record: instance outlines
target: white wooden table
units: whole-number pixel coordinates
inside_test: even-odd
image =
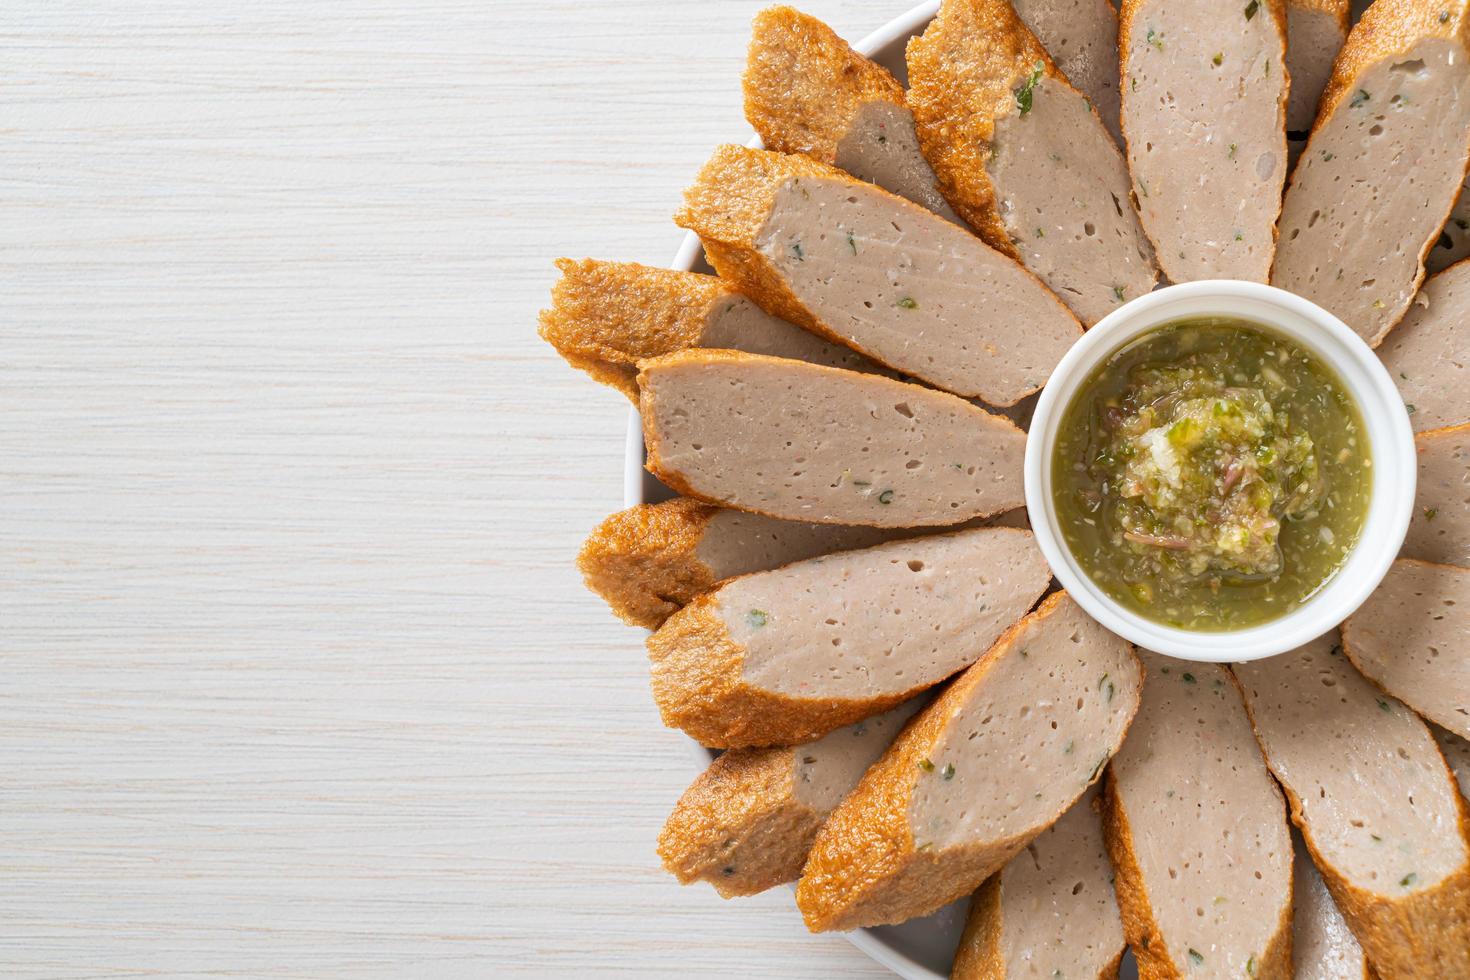
[[[558,254],[667,262],[680,238],[668,219],[692,174],[718,141],[745,138],[737,83],[754,0],[255,0],[246,4],[191,0],[8,0],[0,17],[0,976],[21,977],[879,976],[842,938],[806,936],[785,890],[733,904],[675,884],[659,870],[652,843],[666,811],[693,773],[680,737],[658,728],[640,640],[584,592],[570,561],[589,527],[618,506],[625,401],[563,366],[533,333]],[[908,0],[805,0],[804,7],[856,38],[896,13]]]

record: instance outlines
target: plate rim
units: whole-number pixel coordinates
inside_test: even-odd
[[[947,980],[947,976],[919,963],[865,928],[840,934],[872,960],[907,980]],[[926,0],[894,18],[852,46],[859,54],[870,57],[920,32],[938,12],[940,0]],[[644,465],[646,454],[640,413],[635,405],[630,407],[625,440],[623,487],[623,507],[632,507],[646,502]],[[702,257],[702,246],[696,233],[687,231],[669,267],[678,271],[691,271]],[[687,742],[691,758],[701,772],[715,756],[691,738]],[[761,149],[760,137],[753,137],[745,145]]]

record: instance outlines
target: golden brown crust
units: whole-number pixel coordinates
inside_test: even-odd
[[[871,351],[860,348],[810,312],[786,284],[785,280],[755,244],[775,204],[776,194],[787,180],[804,177],[832,179],[888,196],[899,207],[932,218],[933,214],[906,200],[806,156],[726,145],[720,146],[685,193],[685,204],[673,219],[681,227],[695,232],[703,243],[707,257],[721,277],[757,303],[766,312],[803,327],[832,342],[847,345],[881,362]]]
[[[1002,898],[1003,869],[990,877],[974,895],[950,975],[950,980],[1007,980],[1006,964],[1002,948],[1004,921]],[[1114,957],[1099,970],[1095,980],[1117,980],[1125,948],[1121,943]],[[1102,801],[1100,796],[1091,799],[1092,812],[1097,813]]]
[[[908,99],[923,152],[938,177],[940,189],[955,211],[977,230],[987,243],[1015,260],[1021,258],[1007,232],[997,208],[994,189],[987,170],[997,119],[1015,109],[1015,92],[1040,65],[1044,76],[1066,83],[1065,77],[1007,0],[944,0],[937,16],[922,35],[911,40],[906,53],[910,84]]]
[[[1052,613],[1067,595],[1058,591],[1004,633],[984,656],[950,683],[945,692],[915,718],[828,819],[815,841],[797,890],[797,901],[809,930],[818,932],[900,922],[931,912],[969,892],[1045,829],[1046,823],[1007,839],[978,842],[944,849],[916,848],[907,813],[922,766],[950,723],[999,661],[1009,656],[1023,630]],[[1058,819],[1072,803],[1071,799],[1051,819]]]
[[[573,366],[636,400],[636,361],[698,345],[714,305],[737,295],[715,277],[630,263],[561,258],[556,263],[564,276],[552,289],[552,306],[540,314],[538,333]]]
[[[1268,943],[1258,964],[1257,974],[1263,980],[1274,977],[1278,980],[1291,980],[1294,975],[1293,945],[1294,937],[1292,928],[1293,916],[1293,898],[1286,903],[1279,918],[1277,929]],[[1291,882],[1287,882],[1289,891],[1294,887]]]
[[[1462,49],[1470,48],[1470,0],[1375,0],[1352,28],[1334,62],[1331,74],[1322,94],[1305,152],[1312,152],[1312,143],[1320,131],[1334,119],[1339,108],[1356,93],[1360,77],[1382,61],[1404,54],[1420,42],[1434,37],[1458,42]],[[1436,242],[1436,235],[1430,234],[1423,241],[1417,259],[1417,270],[1410,292],[1418,292],[1426,276],[1425,262]],[[1382,325],[1367,342],[1376,349],[1401,321],[1408,308],[1407,304],[1392,320]],[[1458,196],[1450,193],[1443,198],[1441,213],[1435,215],[1434,227],[1439,228],[1449,219]],[[1296,186],[1297,172],[1293,172],[1287,194]]]
[[[658,839],[658,852],[666,869],[685,885],[698,880],[708,881],[723,898],[750,895],[797,878],[824,816],[799,801],[794,790],[795,750],[790,748],[735,749],[717,758],[688,788],[669,817]]]
[[[1457,40],[1464,46],[1470,33],[1470,0],[1376,0],[1354,26],[1334,63],[1332,74],[1322,96],[1313,133],[1332,116],[1342,101],[1351,95],[1361,74],[1382,60],[1406,52],[1419,41],[1433,37]]]
[[[1332,896],[1376,972],[1385,980],[1406,980],[1425,977],[1470,976],[1470,861],[1435,887],[1402,899],[1392,899],[1355,886],[1329,865],[1317,847],[1308,826],[1302,820],[1299,796],[1283,784],[1291,806],[1293,822],[1300,828],[1307,847]],[[1470,811],[1458,792],[1451,794],[1458,802],[1460,836],[1470,841]],[[1453,780],[1446,766],[1447,778]]]
[[[1006,858],[993,854],[989,861],[996,866],[976,872],[974,856],[967,860],[951,851],[942,857],[933,850],[916,851],[906,812],[920,770],[919,761],[927,756],[950,712],[951,694],[979,664],[956,681],[932,706],[920,713],[827,821],[813,845],[797,889],[797,902],[808,928],[814,932],[851,929],[880,923],[899,922],[927,912],[965,893],[968,883],[995,870]],[[957,883],[956,893],[938,899],[933,892],[947,882]],[[853,855],[863,855],[863,861],[853,861]]]
[[[1002,872],[989,877],[972,898],[970,909],[950,974],[950,980],[1007,980],[1006,964],[1001,946],[1004,922],[1001,890]],[[1124,952],[1122,946],[1110,962],[1102,967],[1095,980],[1117,980]]]
[[[860,107],[878,100],[904,106],[904,89],[887,70],[859,54],[823,22],[785,5],[762,10],[755,18],[743,83],[746,117],[769,150],[785,153],[804,153],[826,164],[834,163],[838,144],[848,131]]]
[[[1263,754],[1288,801],[1292,823],[1301,831],[1303,840],[1328,889],[1377,976],[1385,980],[1408,980],[1412,978],[1462,976],[1470,977],[1470,859],[1436,886],[1403,898],[1392,898],[1357,887],[1326,861],[1304,817],[1299,794],[1280,776],[1257,726],[1250,699],[1245,696],[1244,684],[1231,671],[1227,671],[1240,691]],[[1441,754],[1440,758],[1458,810],[1457,823],[1459,834],[1470,854],[1470,805],[1455,789],[1455,778]]]
[[[1188,975],[1187,965],[1175,963],[1169,953],[1167,942],[1153,914],[1153,904],[1146,887],[1127,812],[1110,768],[1104,784],[1102,811],[1105,843],[1115,872],[1115,891],[1127,941],[1137,961],[1140,980],[1184,980]],[[1261,980],[1291,980],[1293,973],[1292,946],[1292,902],[1289,896],[1279,915],[1277,927],[1256,965],[1255,976]]]
[[[636,403],[637,397],[636,368],[631,369],[569,351],[559,351],[568,365],[585,373],[595,381],[619,391]]]
[[[1126,940],[1135,955],[1141,980],[1172,979],[1183,975],[1170,958],[1147,896],[1140,864],[1132,844],[1132,831],[1110,767],[1103,789],[1103,817],[1104,839],[1115,874],[1114,886]]]
[[[1435,438],[1458,435],[1470,430],[1470,422],[1465,422],[1426,431],[1416,434],[1416,441],[1428,441],[1431,437]],[[1470,262],[1467,258],[1464,262]]]
[[[872,348],[846,336],[811,312],[790,288],[786,280],[757,244],[782,188],[790,182],[807,178],[833,181],[885,199],[901,215],[908,215],[921,225],[938,220],[948,228],[949,223],[918,204],[806,156],[726,145],[719,147],[684,194],[685,204],[675,215],[676,224],[699,235],[707,258],[724,280],[771,315],[797,325],[826,340],[856,350],[878,364],[901,371]],[[1014,267],[1036,284],[1069,320],[1076,317],[1033,273],[1018,264]],[[1012,406],[1034,392],[1017,392],[1010,401],[992,401],[998,408]]]
[[[1001,950],[1002,916],[1001,893],[1001,873],[993,875],[975,892],[950,973],[951,980],[1006,980],[1005,962]]]
[[[711,519],[720,509],[685,497],[650,505],[639,505],[611,515],[590,534],[576,561],[588,588],[602,597],[618,617],[628,624],[655,630],[674,611],[716,583],[715,573],[697,557],[696,550]]]
[[[796,698],[751,686],[743,678],[744,648],[732,640],[717,611],[719,592],[702,594],[668,618],[647,642],[652,668],[652,690],[665,725],[683,730],[706,747],[723,748],[793,745],[814,740],[837,728],[891,708],[915,694],[919,687],[872,699]]]
[[[1470,430],[1470,421],[1417,433],[1415,439],[1417,452],[1422,454],[1425,450],[1425,443],[1443,438],[1454,438],[1462,435]]]
[[[1345,33],[1348,29],[1350,24],[1351,0],[1286,0],[1286,8],[1318,12],[1331,15]]]

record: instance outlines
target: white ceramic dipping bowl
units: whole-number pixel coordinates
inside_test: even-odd
[[[1089,330],[1060,361],[1039,400],[1029,430],[1025,467],[1026,504],[1037,541],[1059,581],[1096,621],[1141,647],[1177,658],[1214,662],[1245,662],[1289,651],[1340,625],[1377,588],[1403,544],[1414,504],[1417,472],[1415,445],[1407,411],[1393,381],[1373,351],[1338,318],[1301,297],[1260,283],[1211,279],[1169,287],[1128,302]],[[1334,371],[1359,409],[1365,426],[1373,468],[1370,507],[1358,542],[1341,567],[1313,596],[1295,610],[1257,626],[1221,632],[1186,631],[1149,620],[1116,601],[1095,584],[1072,555],[1060,531],[1052,490],[1053,448],[1065,412],[1096,367],[1126,345],[1154,329],[1182,319],[1206,316],[1228,317],[1250,322],[1287,338],[1313,353]]]

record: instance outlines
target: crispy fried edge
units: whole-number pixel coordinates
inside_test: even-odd
[[[1438,885],[1406,900],[1391,900],[1355,886],[1324,861],[1305,823],[1298,823],[1307,847],[1327,886],[1375,970],[1385,979],[1423,977],[1427,968],[1450,971],[1432,974],[1438,976],[1470,975],[1470,860]],[[1458,803],[1460,836],[1470,842],[1470,812],[1456,785],[1450,795]],[[1300,799],[1287,787],[1294,822],[1299,821]],[[1433,959],[1435,954],[1452,953],[1459,949],[1459,958],[1449,963]],[[1447,779],[1455,781],[1446,764]]]
[[[801,154],[783,154],[733,145],[719,147],[684,194],[685,204],[675,215],[676,224],[699,235],[707,257],[722,278],[770,314],[800,326],[826,340],[854,349],[878,364],[902,372],[869,348],[844,336],[810,311],[787,285],[783,276],[756,245],[782,187],[789,180],[807,177],[832,180],[886,199],[895,209],[923,223],[937,221],[948,227],[951,223],[915,203]],[[1076,325],[1079,337],[1084,329],[1074,313],[1035,275],[1001,251],[1001,260],[1010,262],[1054,303],[1058,311]],[[1038,389],[1017,392],[1009,401],[987,399],[987,403],[998,408],[1011,407]]]
[[[1001,895],[1001,873],[997,872],[989,877],[974,894],[950,973],[951,980],[1005,980],[1005,965],[1001,950],[1001,938],[1003,926]]]
[[[743,679],[744,647],[732,640],[716,609],[719,591],[702,594],[671,616],[648,639],[653,694],[665,725],[683,730],[704,745],[717,748],[738,748],[789,745],[812,741],[837,728],[889,709],[916,694],[918,688],[867,699],[818,698],[802,699],[754,687]]]
[[[1286,0],[1286,8],[1325,13],[1331,15],[1341,28],[1345,34],[1350,26],[1351,0]]]
[[[808,157],[725,144],[717,149],[684,194],[684,206],[675,214],[675,223],[699,235],[709,260],[723,277],[772,315],[788,320],[830,341],[852,347],[878,361],[870,352],[857,347],[809,311],[755,244],[775,204],[776,194],[787,179],[806,177],[833,179],[886,195],[901,206],[933,218],[932,212]]]
[[[1102,809],[1105,844],[1115,872],[1115,890],[1127,940],[1137,962],[1140,980],[1181,980],[1187,975],[1171,958],[1156,919],[1133,843],[1131,826],[1110,765],[1102,797]],[[1279,916],[1276,930],[1269,939],[1258,963],[1258,980],[1291,980],[1293,973],[1292,949],[1293,881],[1288,880],[1288,899]]]
[[[590,534],[576,560],[588,588],[605,600],[613,612],[627,624],[655,629],[678,608],[716,583],[715,573],[697,557],[697,549],[707,526],[720,509],[685,497],[654,504],[637,505],[609,516]]]
[[[1135,955],[1141,980],[1177,980],[1182,974],[1169,956],[1166,944],[1160,943],[1156,949],[1153,937],[1161,934],[1148,900],[1140,864],[1132,845],[1132,833],[1125,807],[1119,795],[1110,763],[1103,791],[1104,840],[1115,874],[1115,891],[1127,941]]]
[[[1382,60],[1404,52],[1421,40],[1437,37],[1458,41],[1470,54],[1470,0],[1376,0],[1352,28],[1334,63],[1332,71],[1319,102],[1318,111],[1303,154],[1309,153],[1319,131],[1333,119],[1341,105],[1351,94],[1360,75]],[[1459,189],[1465,177],[1463,172],[1455,193],[1448,196],[1443,213],[1435,223],[1435,232],[1426,238],[1418,258],[1418,272],[1410,293],[1417,293],[1426,276],[1426,260],[1460,196]],[[1377,347],[1407,314],[1412,298],[1393,320],[1368,339],[1370,346]],[[1294,173],[1289,180],[1283,200],[1295,187]],[[1470,147],[1466,147],[1465,168],[1470,171]],[[1450,12],[1449,20],[1440,24],[1439,15]]]
[[[1300,797],[1278,772],[1262,737],[1244,683],[1230,671],[1226,671],[1240,693],[1263,757],[1288,801],[1291,823],[1299,829],[1313,862],[1376,973],[1385,980],[1413,980],[1426,965],[1440,966],[1429,958],[1435,950],[1458,943],[1462,959],[1455,967],[1470,976],[1470,807],[1459,791],[1455,778],[1426,722],[1421,721],[1432,748],[1440,759],[1457,808],[1459,835],[1466,845],[1467,860],[1438,885],[1404,900],[1389,899],[1355,886],[1326,861],[1304,819]]]
[[[1381,60],[1404,52],[1420,41],[1434,36],[1459,41],[1464,47],[1470,47],[1470,3],[1465,0],[1377,0],[1353,28],[1334,62],[1333,70],[1319,104],[1319,113],[1313,129],[1313,135],[1352,92],[1360,75]],[[1439,17],[1444,11],[1452,14],[1446,22],[1440,24]]]
[[[940,189],[953,208],[994,248],[1019,262],[1020,256],[1004,227],[987,167],[997,119],[1011,111],[1016,89],[1040,62],[1045,76],[1071,85],[1007,0],[943,0],[939,13],[922,34],[910,40],[906,53],[910,85],[908,99],[923,152],[938,176]]]
[[[826,164],[834,164],[838,143],[846,135],[858,110],[867,103],[879,101],[905,106],[904,89],[886,69],[856,52],[824,22],[784,5],[762,10],[754,20],[743,84],[745,117],[769,149],[785,153],[804,153]]]
[[[950,976],[952,980],[1007,980],[1002,946],[1005,924],[1003,901],[1004,876],[1009,863],[989,878],[974,895]],[[1095,980],[1116,980],[1127,946],[1126,939],[1120,941],[1113,957],[1099,969]],[[1100,808],[1103,797],[1098,793],[1090,800],[1080,799],[1073,807],[1089,806],[1101,830]],[[1013,861],[1026,859],[1018,855]]]
[[[657,849],[665,868],[685,885],[703,879],[725,898],[749,895],[797,879],[824,815],[799,802],[795,792],[795,748],[772,748],[768,749],[737,749],[724,753],[693,781],[671,812],[658,839]]]
[[[716,610],[720,589],[700,595],[669,617],[647,640],[651,666],[651,688],[665,725],[685,731],[704,745],[717,748],[739,748],[791,745],[812,741],[840,727],[887,710],[933,685],[927,684],[871,699],[796,698],[748,685],[743,676],[744,647],[732,640]],[[997,533],[1031,535],[1021,528],[990,528]]]
[[[1358,974],[1358,980],[1378,980],[1362,949],[1359,944],[1357,958],[1362,971]],[[1295,935],[1296,913],[1301,907],[1298,903],[1301,895],[1295,890],[1295,870],[1293,876],[1294,883],[1293,918],[1293,958],[1300,949],[1295,946]],[[1305,858],[1306,863],[1311,866],[1314,872],[1316,871],[1315,865],[1309,853]],[[1329,893],[1328,901],[1336,908],[1335,904],[1332,900]],[[1347,932],[1351,937],[1351,928]],[[1317,872],[1319,879],[1321,872]],[[1352,938],[1356,944],[1356,937]]]
[[[726,507],[733,506],[698,490],[678,471],[665,464],[661,452],[661,437],[657,426],[656,395],[650,383],[649,373],[686,364],[764,363],[780,361],[795,370],[855,374],[844,369],[729,350],[693,348],[640,362],[638,379],[640,415],[643,423],[647,470],[680,495]],[[900,397],[924,397],[959,398],[942,390],[919,386],[883,376],[862,374],[853,379],[901,387],[892,390]],[[969,408],[1002,425],[1021,438],[1020,451],[1024,453],[1025,433],[1007,417],[981,408],[963,399],[957,399]],[[797,520],[801,518],[744,505],[736,509],[781,519]],[[1019,501],[973,517],[987,518],[1017,509],[1024,503]],[[914,525],[916,537],[927,526]],[[865,526],[888,527],[893,525],[873,523]],[[844,521],[848,525],[859,526],[857,521]]]
[[[555,263],[564,276],[552,288],[552,306],[540,313],[538,333],[572,366],[617,389],[636,402],[636,361],[697,345],[714,305],[736,294],[715,277],[631,263],[561,258]]]
[[[900,922],[930,912],[968,893],[1070,808],[1088,787],[1083,785],[1048,821],[1007,839],[940,850],[916,850],[907,812],[921,769],[920,760],[926,758],[954,715],[958,714],[992,669],[1015,648],[1017,639],[1027,627],[1048,617],[1068,596],[1059,590],[1007,630],[977,662],[956,677],[938,699],[915,718],[828,819],[818,834],[797,889],[797,904],[810,931],[818,932]],[[1121,745],[1138,707],[1136,699],[1112,752]],[[1135,658],[1141,694],[1144,668]]]

